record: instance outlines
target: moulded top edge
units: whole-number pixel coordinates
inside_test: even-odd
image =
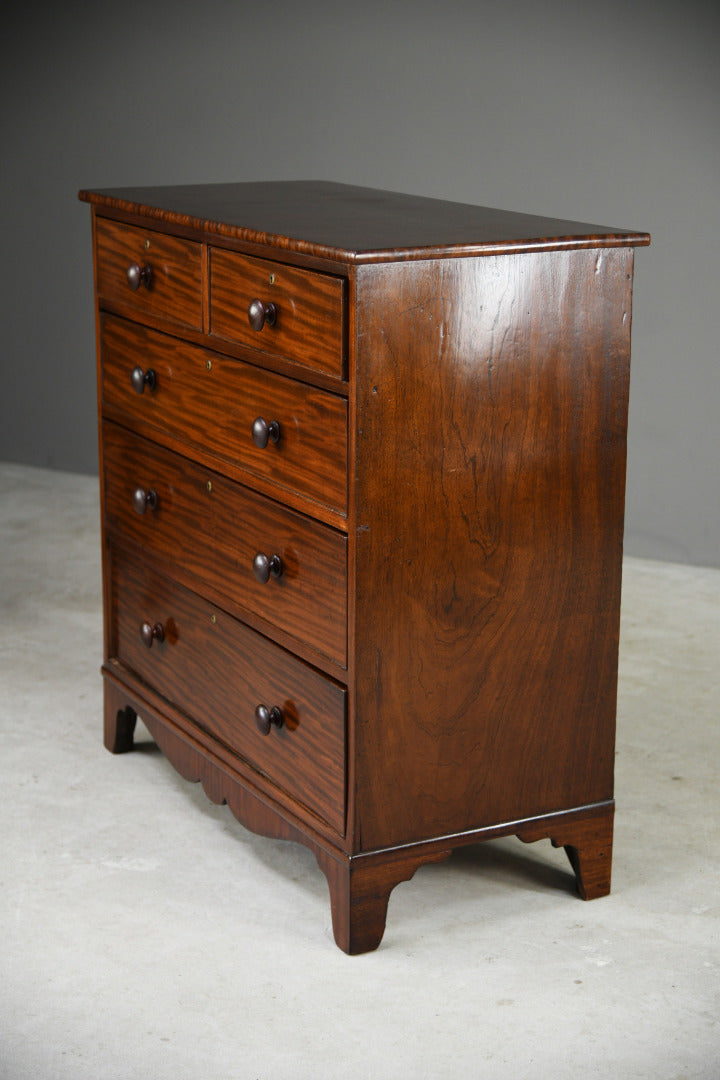
[[[323,181],[272,181],[264,182],[92,190],[79,191],[79,198],[100,208],[117,211],[202,233],[346,263],[364,263],[566,249],[648,245],[651,237],[646,233],[457,203]]]

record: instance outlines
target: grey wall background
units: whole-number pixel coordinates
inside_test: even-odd
[[[75,200],[80,187],[296,178],[323,178],[649,231],[654,245],[637,253],[628,474],[626,551],[634,555],[720,566],[720,374],[718,359],[720,180],[720,7],[715,0],[593,3],[526,0],[267,2],[125,0],[122,4],[26,2],[3,15],[1,51],[2,364],[0,394],[0,459],[85,472],[97,470],[90,210]]]

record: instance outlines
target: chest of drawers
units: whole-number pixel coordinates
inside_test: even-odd
[[[307,844],[328,879],[335,940],[348,953],[374,949],[383,935],[390,891],[424,863],[445,858],[456,847],[508,834],[565,847],[585,899],[609,891],[613,816],[613,771],[633,253],[645,235],[317,181],[84,191],[79,196],[92,205],[96,289],[103,541],[105,745],[114,753],[131,750],[138,715],[174,766],[254,831]]]

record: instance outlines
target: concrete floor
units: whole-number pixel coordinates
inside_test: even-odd
[[[101,633],[97,482],[88,478],[6,464],[0,467],[0,825],[2,840],[0,871],[0,1078],[135,1080],[257,1080],[503,1078],[649,1078],[667,1080],[720,1077],[718,728],[720,655],[720,572],[630,559],[625,568],[617,769],[617,809],[612,896],[586,904],[576,898],[565,854],[545,842],[528,847],[512,838],[464,850],[445,863],[424,868],[391,895],[385,939],[377,953],[349,959],[333,944],[326,882],[311,855],[302,847],[255,837],[172,770],[143,731],[140,752],[113,758],[101,745]]]

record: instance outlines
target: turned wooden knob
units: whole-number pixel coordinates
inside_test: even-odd
[[[280,438],[280,426],[277,420],[273,420],[268,423],[261,417],[257,417],[253,423],[252,428],[252,435],[253,441],[258,448],[263,449],[267,446],[269,441],[276,445]]]
[[[135,510],[138,514],[143,515],[147,509],[153,511],[157,508],[158,502],[157,493],[152,489],[146,490],[141,487],[137,487],[133,494],[133,505]]]
[[[279,728],[283,727],[284,719],[281,709],[275,706],[268,709],[264,704],[258,704],[255,710],[255,718],[257,727],[261,734],[265,735],[269,734],[272,726]]]
[[[248,309],[248,316],[249,322],[254,331],[260,332],[266,324],[272,327],[275,323],[277,318],[277,309],[274,303],[270,302],[265,303],[259,299],[253,299],[250,303]]]
[[[280,556],[276,554],[268,556],[263,553],[257,553],[253,561],[253,569],[256,579],[263,584],[267,583],[270,577],[278,578],[282,575],[284,568],[282,560]]]
[[[156,385],[156,375],[154,369],[149,369],[145,372],[140,366],[136,366],[132,369],[131,376],[131,384],[136,393],[143,394],[146,387],[152,391]]]
[[[143,643],[147,648],[151,648],[154,641],[163,642],[165,637],[164,629],[161,623],[152,624],[149,622],[145,622],[141,625],[140,632]]]
[[[134,262],[128,266],[126,273],[128,284],[133,291],[137,291],[141,283],[149,290],[152,282],[153,273],[152,268],[148,263],[141,268],[138,263]]]

